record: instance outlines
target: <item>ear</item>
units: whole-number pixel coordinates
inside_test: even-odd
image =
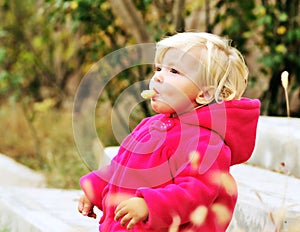
[[[205,105],[209,103],[213,100],[215,92],[215,87],[211,86],[207,87],[206,87],[199,91],[199,92],[195,100],[196,100],[197,103],[201,105]]]

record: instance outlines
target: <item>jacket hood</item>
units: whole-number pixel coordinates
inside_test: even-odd
[[[260,114],[260,101],[256,99],[254,100],[246,98],[243,98],[239,100],[224,101],[223,103],[214,103],[187,114],[181,115],[180,118],[181,122],[191,125],[195,125],[209,129],[220,135],[223,139],[226,145],[230,146],[231,152],[231,165],[242,163],[249,159],[254,149],[258,119]]]

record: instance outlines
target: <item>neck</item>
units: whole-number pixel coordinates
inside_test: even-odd
[[[183,112],[179,114],[175,113],[175,112],[171,114],[170,113],[170,118],[176,118],[177,117],[185,114],[196,110],[203,107],[209,105],[207,104],[202,104],[204,105],[199,105],[194,108],[191,110]]]

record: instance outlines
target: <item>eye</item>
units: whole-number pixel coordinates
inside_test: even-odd
[[[155,73],[157,71],[161,71],[161,67],[156,66],[155,68],[154,66],[154,68]]]
[[[175,74],[179,74],[179,70],[178,72],[176,69],[172,68],[171,67],[170,72]]]

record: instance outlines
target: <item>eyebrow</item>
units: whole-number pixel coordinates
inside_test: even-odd
[[[155,66],[160,65],[160,66],[169,67],[176,67],[177,68],[178,67],[179,69],[179,65],[177,63],[171,62],[166,63],[160,62],[162,63],[155,63]]]

